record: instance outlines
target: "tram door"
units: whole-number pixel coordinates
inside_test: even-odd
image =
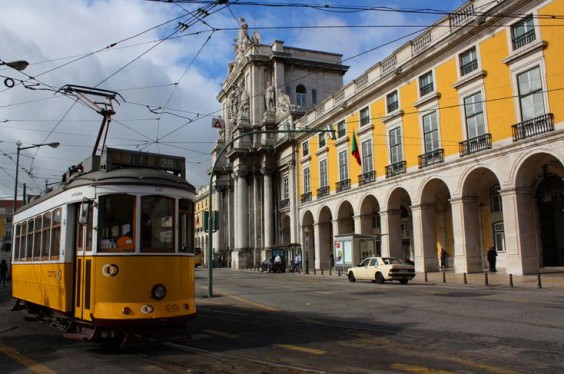
[[[92,260],[92,252],[93,204],[86,202],[76,205],[76,216],[74,220],[76,229],[75,240],[75,260],[74,269],[75,273],[74,280],[75,284],[74,291],[74,316],[79,319],[86,320],[91,320],[90,316],[92,289],[92,269],[93,265]]]

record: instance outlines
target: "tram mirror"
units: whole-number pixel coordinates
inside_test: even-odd
[[[86,225],[90,224],[91,216],[90,217],[91,210],[91,202],[88,201],[81,203],[81,207],[79,217],[79,224]]]

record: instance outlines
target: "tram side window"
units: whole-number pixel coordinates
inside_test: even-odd
[[[194,253],[194,205],[192,201],[185,199],[181,199],[179,205],[180,214],[179,237],[179,252],[185,252]]]
[[[62,215],[60,208],[53,211],[52,218],[51,242],[51,249],[50,260],[59,260],[60,251],[61,229],[61,221]]]
[[[31,261],[32,258],[33,246],[34,222],[34,221],[35,220],[31,219],[27,221],[27,225],[26,246],[26,250],[25,261]]]
[[[162,196],[143,196],[141,200],[141,252],[149,252],[174,253],[175,249],[174,247],[175,207],[175,199]]]
[[[14,261],[20,261],[21,256],[20,251],[21,248],[24,248],[25,242],[25,237],[23,233],[25,233],[25,222],[22,224],[17,224],[16,227],[15,239],[14,252],[13,257]]]
[[[49,258],[50,241],[51,227],[51,212],[48,212],[43,215],[43,222],[42,239],[41,256],[41,260],[48,260]]]
[[[35,217],[35,222],[34,227],[35,225],[34,236],[33,257],[33,261],[37,261],[41,260],[41,240],[43,227],[42,224],[42,218],[42,216]]]
[[[134,241],[135,237],[134,225],[135,209],[135,196],[123,194],[101,196],[98,204],[99,252],[132,252],[136,249]]]

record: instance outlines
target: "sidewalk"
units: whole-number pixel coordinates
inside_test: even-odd
[[[426,283],[431,284],[441,284],[464,287],[486,287],[509,288],[525,288],[546,289],[560,289],[564,291],[564,268],[560,267],[554,268],[542,268],[539,274],[525,275],[513,275],[507,274],[505,270],[501,269],[496,272],[491,272],[484,270],[483,272],[466,274],[460,273],[454,273],[454,269],[424,273],[417,273],[412,283],[422,284]],[[339,274],[338,270],[319,269],[315,269],[310,268],[309,274],[305,274],[304,270],[297,274],[304,276],[341,278],[347,280],[346,273]],[[248,269],[240,271],[251,271],[257,269]]]

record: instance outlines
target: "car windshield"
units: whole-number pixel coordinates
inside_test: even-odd
[[[386,264],[401,264],[405,263],[400,259],[398,258],[394,258],[390,257],[388,258],[382,258],[383,262]]]

